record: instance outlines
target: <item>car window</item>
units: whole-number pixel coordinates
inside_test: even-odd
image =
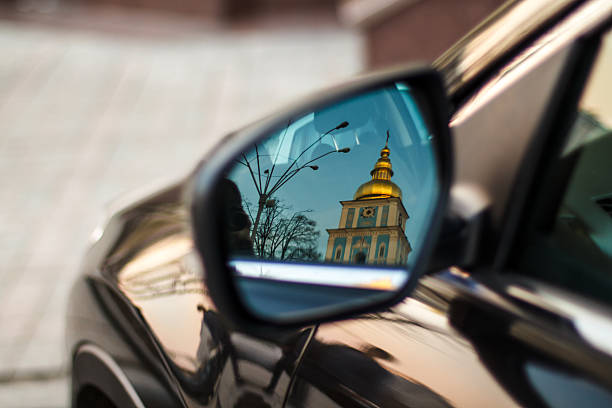
[[[604,37],[581,99],[577,115],[559,158],[554,163],[551,171],[544,176],[545,181],[534,197],[534,202],[542,203],[534,210],[537,214],[520,237],[519,250],[514,259],[517,270],[612,304],[612,75],[612,34],[608,33]]]

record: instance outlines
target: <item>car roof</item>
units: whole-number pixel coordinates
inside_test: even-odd
[[[440,71],[444,77],[449,95],[455,100],[467,92],[471,85],[500,62],[504,60],[523,44],[529,41],[547,29],[578,6],[585,2],[578,0],[528,0],[522,1],[512,0],[505,3],[486,19],[450,48],[433,63],[434,67]]]

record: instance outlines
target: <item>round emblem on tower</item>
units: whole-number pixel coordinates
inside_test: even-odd
[[[365,207],[363,211],[363,217],[366,218],[370,218],[374,216],[375,211],[373,207]]]

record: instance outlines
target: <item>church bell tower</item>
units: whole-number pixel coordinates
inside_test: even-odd
[[[342,209],[338,229],[327,229],[329,236],[326,252],[325,261],[336,262],[354,264],[379,264],[392,265],[405,264],[411,247],[404,233],[406,221],[409,217],[407,212],[403,205],[401,189],[390,180],[393,174],[390,158],[390,150],[387,143],[380,152],[380,156],[370,173],[372,178],[358,188],[351,201],[341,201]]]

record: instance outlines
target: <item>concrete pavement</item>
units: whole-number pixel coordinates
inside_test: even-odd
[[[360,70],[362,45],[357,35],[333,26],[319,26],[313,31],[305,24],[296,27],[248,26],[230,30],[210,30],[189,24],[184,27],[179,20],[167,22],[162,33],[151,36],[130,31],[71,29],[59,25],[0,20],[0,217],[0,406],[64,406],[67,402],[66,362],[63,347],[63,320],[67,296],[90,233],[101,216],[104,205],[119,194],[159,179],[171,179],[185,173],[223,134],[277,108],[289,100],[345,78]]]

